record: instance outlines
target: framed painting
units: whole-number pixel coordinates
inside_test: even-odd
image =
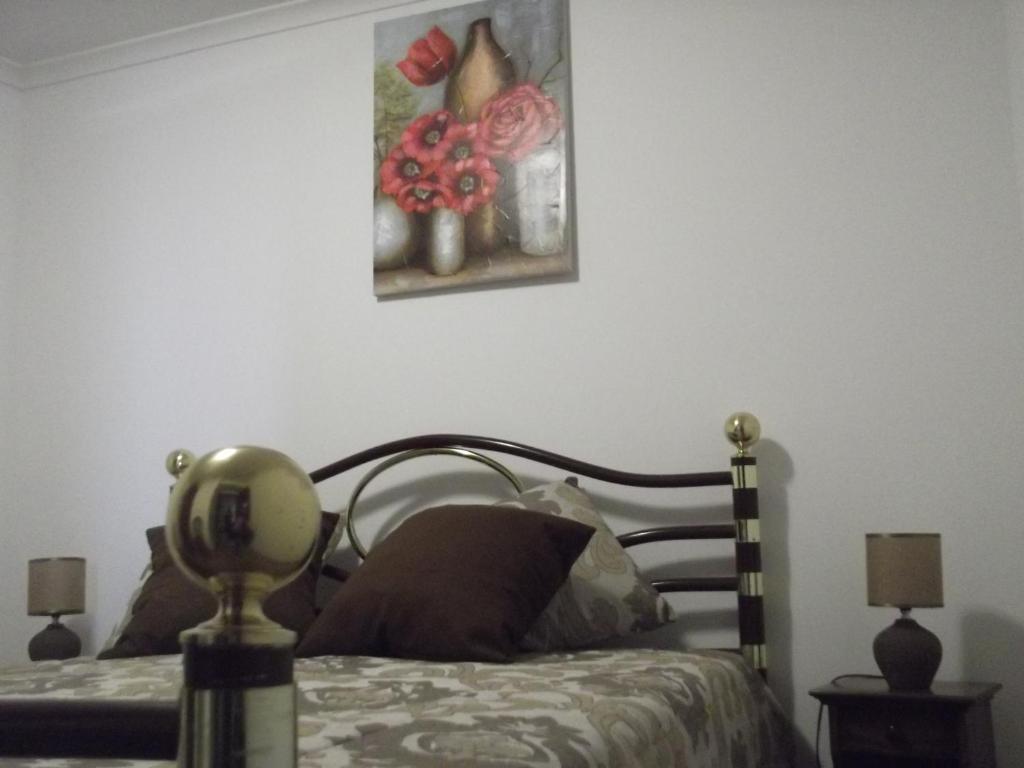
[[[374,116],[374,293],[379,297],[574,274],[575,269],[570,158],[571,118],[566,0],[489,0],[379,22],[375,25]]]

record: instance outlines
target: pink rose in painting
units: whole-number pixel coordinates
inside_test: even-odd
[[[478,154],[442,166],[440,171],[443,182],[451,190],[451,199],[447,206],[466,216],[494,198],[500,178],[489,158]]]
[[[513,87],[495,97],[484,106],[480,118],[480,139],[488,154],[515,162],[523,158],[541,144],[551,141],[562,127],[562,117],[557,103],[533,84],[525,83]]]
[[[406,154],[424,163],[436,163],[442,161],[453,144],[450,129],[459,124],[453,114],[445,110],[438,110],[422,116],[413,121],[401,136],[401,145]]]
[[[396,65],[411,83],[417,86],[428,86],[439,82],[446,77],[454,65],[457,49],[453,41],[438,27],[434,26],[428,32],[425,38],[418,39],[409,47],[406,58]]]

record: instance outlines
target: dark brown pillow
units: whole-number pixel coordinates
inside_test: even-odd
[[[99,653],[97,658],[104,659],[179,653],[181,649],[178,639],[180,633],[210,618],[216,613],[217,602],[213,595],[187,578],[174,563],[167,546],[163,526],[147,529],[146,534],[151,552],[151,572],[132,608],[132,617],[113,646]],[[324,549],[339,520],[339,514],[324,512],[321,517],[321,525],[317,547],[309,565],[295,580],[269,596],[263,606],[267,617],[302,636],[315,617],[315,591]]]
[[[593,528],[571,520],[522,509],[471,505],[449,505],[425,510],[407,520],[370,552],[363,564],[342,585],[307,632],[296,651],[297,656],[335,654],[370,655],[440,660],[511,661],[518,643],[554,595],[593,533]]]

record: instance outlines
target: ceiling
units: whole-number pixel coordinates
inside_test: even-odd
[[[290,5],[303,0],[0,0],[0,58],[24,66],[134,39],[279,5]]]

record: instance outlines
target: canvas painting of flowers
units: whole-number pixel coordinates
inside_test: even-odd
[[[569,70],[566,0],[490,0],[379,22],[375,26],[374,117],[374,292],[379,297],[457,288],[501,281],[520,281],[573,274],[575,268],[571,210]]]

